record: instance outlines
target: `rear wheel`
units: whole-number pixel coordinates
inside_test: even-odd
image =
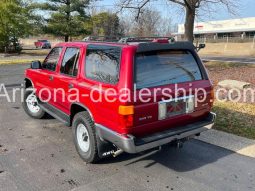
[[[73,120],[73,134],[75,146],[78,153],[83,160],[88,163],[94,163],[98,161],[100,159],[98,153],[97,145],[96,134],[93,121],[92,120],[88,113],[89,112],[81,112],[77,114],[76,114]]]
[[[32,88],[33,87],[28,87],[30,88],[25,89],[24,98],[22,105],[25,111],[29,116],[33,118],[40,119],[44,117],[45,115],[45,111],[43,111],[41,107],[38,104],[38,100]]]

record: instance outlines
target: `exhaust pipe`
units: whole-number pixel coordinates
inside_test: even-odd
[[[124,152],[124,151],[120,149],[112,153],[112,155],[114,158],[118,156]]]

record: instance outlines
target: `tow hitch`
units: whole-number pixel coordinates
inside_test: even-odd
[[[195,137],[193,136],[189,137],[186,138],[173,141],[171,144],[172,145],[177,148],[180,149],[183,147],[184,143],[185,142]]]
[[[178,142],[177,140],[175,144],[176,148],[178,148],[179,149],[183,147],[184,142],[180,140],[178,140]]]

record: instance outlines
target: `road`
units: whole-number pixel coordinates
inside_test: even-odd
[[[255,57],[239,57],[223,56],[207,55],[203,55],[201,56],[202,60],[207,61],[214,61],[231,62],[240,63],[255,64]]]
[[[6,98],[1,96],[0,97],[0,190],[21,191],[32,191],[36,190],[55,191],[65,191],[70,190],[79,191],[90,190],[88,191],[122,190],[126,191],[133,190],[138,191],[157,190],[161,191],[168,190],[182,190],[211,191],[215,190],[234,191],[238,190],[245,191],[254,190],[255,184],[255,159],[243,156],[219,147],[195,140],[186,143],[181,150],[170,147],[159,151],[153,151],[135,155],[123,154],[116,158],[109,158],[102,161],[98,164],[86,164],[81,160],[76,152],[72,139],[72,134],[71,129],[51,118],[40,120],[31,119],[22,111],[20,100],[20,95],[18,92],[16,99],[13,103],[7,103]],[[12,91],[8,87],[8,92],[11,97]],[[20,74],[14,67],[12,70]],[[1,81],[9,81],[2,77]],[[1,72],[1,75],[6,74]]]
[[[24,71],[25,69],[30,67],[30,64],[17,64],[13,65],[0,65],[0,72],[1,70],[0,77],[0,83],[4,83],[6,85],[14,85],[21,84],[23,82],[24,76]]]

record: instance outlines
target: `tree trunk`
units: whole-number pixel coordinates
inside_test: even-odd
[[[186,11],[185,26],[185,32],[184,36],[185,40],[192,42],[194,41],[194,30],[195,14],[195,10],[197,9],[193,8],[186,7]]]
[[[69,35],[65,35],[65,42],[68,42],[69,40]]]
[[[67,9],[66,7],[67,11],[66,9],[66,15],[67,29],[68,27],[67,34],[65,36],[65,42],[68,42],[69,40],[70,31],[68,30],[70,29],[69,26],[70,18],[71,14],[70,10],[71,8],[71,4],[70,0],[67,0],[66,3]]]

